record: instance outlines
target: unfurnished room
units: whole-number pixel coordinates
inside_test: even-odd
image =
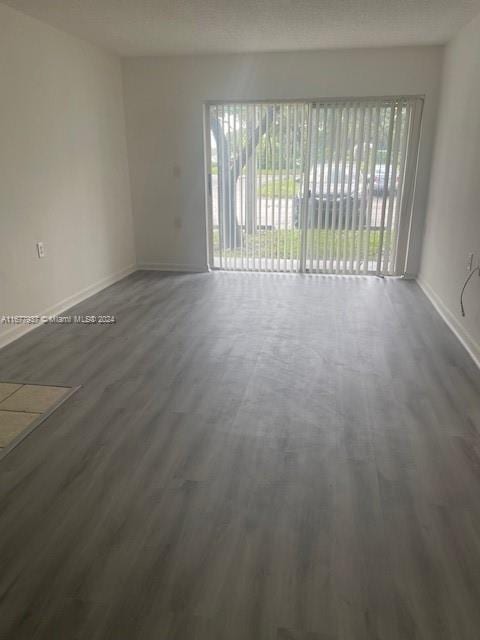
[[[0,0],[0,638],[7,640],[480,640],[480,0]]]

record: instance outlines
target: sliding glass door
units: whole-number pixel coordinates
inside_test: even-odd
[[[420,98],[379,99],[269,103],[217,103],[207,105],[206,114],[210,264],[213,268],[257,271],[395,275],[403,272],[418,144],[422,103]]]

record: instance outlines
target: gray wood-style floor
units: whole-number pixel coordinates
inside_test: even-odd
[[[115,326],[43,326],[0,351],[0,379],[84,386],[0,463],[0,638],[11,640],[371,640],[478,640],[480,636],[480,373],[415,284],[396,280],[247,274],[170,275],[139,272],[75,307],[77,313],[116,314]]]

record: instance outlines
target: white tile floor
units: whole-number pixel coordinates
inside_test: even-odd
[[[46,413],[70,391],[70,387],[64,387],[0,382],[0,451],[7,446],[26,429]]]

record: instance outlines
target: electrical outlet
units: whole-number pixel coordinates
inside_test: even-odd
[[[45,256],[45,250],[44,243],[42,242],[37,242],[37,245],[36,243],[38,258],[44,258]]]
[[[471,272],[473,268],[474,257],[474,253],[472,252],[473,253],[469,253],[467,257],[467,272]]]

